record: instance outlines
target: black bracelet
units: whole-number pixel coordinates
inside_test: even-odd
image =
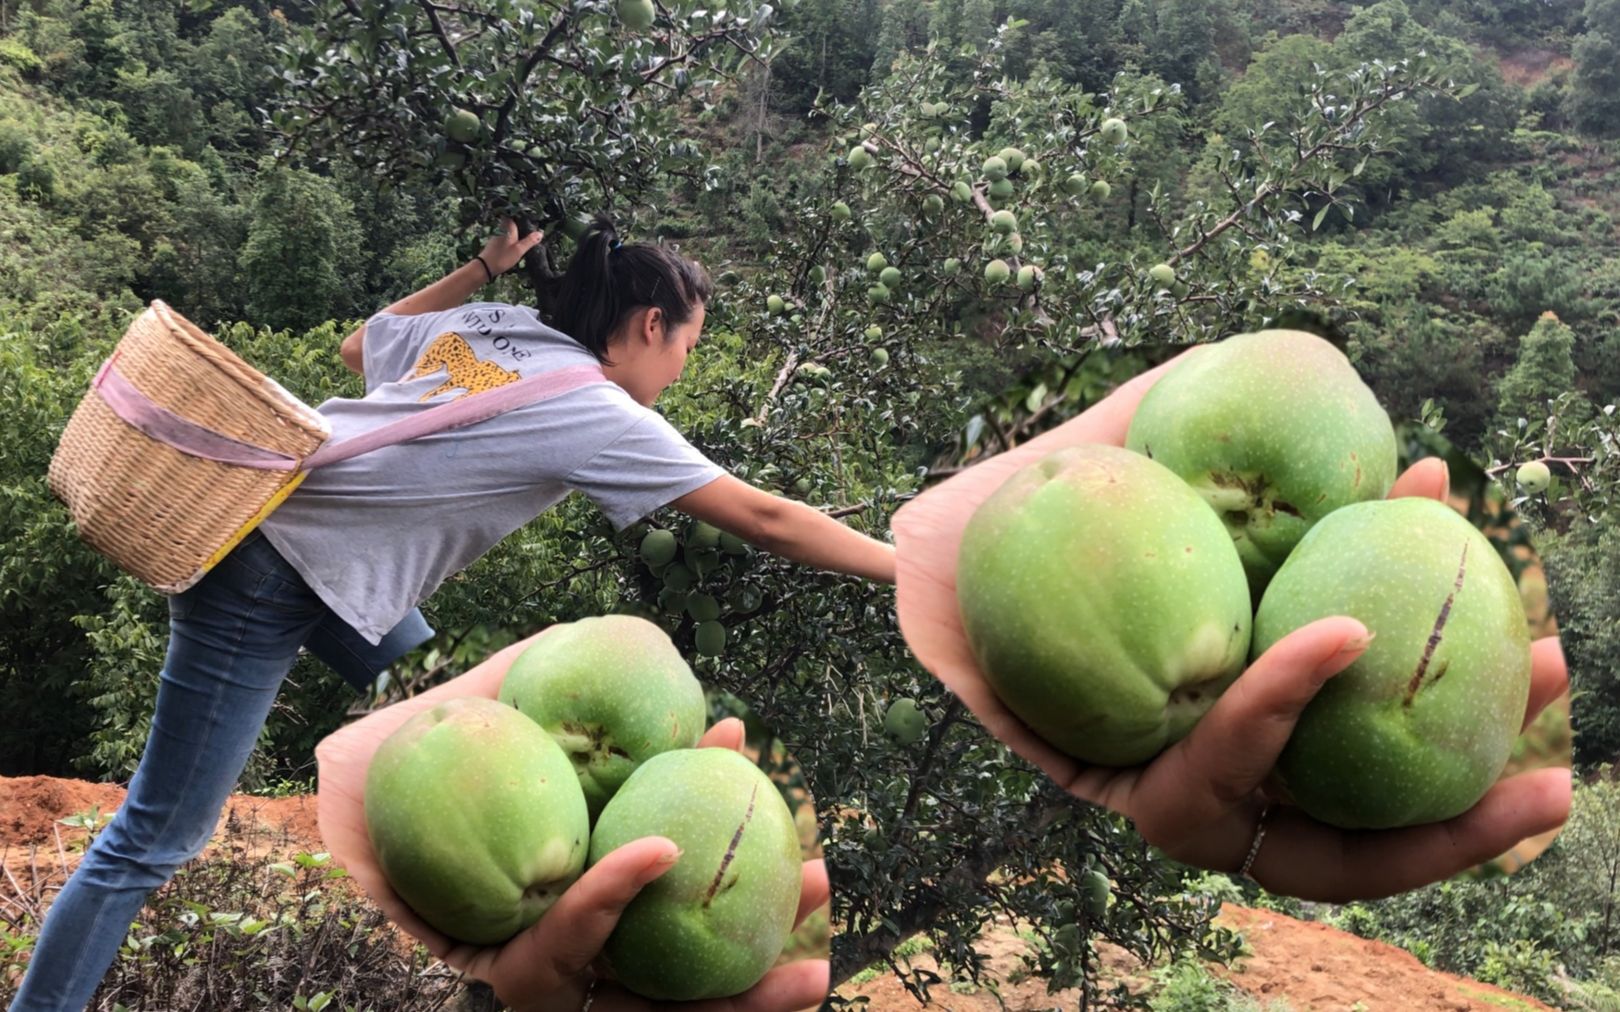
[[[489,283],[494,281],[496,276],[481,255],[475,255],[475,259],[482,265],[485,270]]]

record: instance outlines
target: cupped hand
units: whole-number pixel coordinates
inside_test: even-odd
[[[519,238],[517,225],[513,219],[507,218],[503,220],[501,233],[489,239],[479,255],[487,263],[494,274],[499,275],[511,270],[532,248],[543,240],[544,232],[537,230]]]
[[[1084,443],[1123,446],[1131,418],[1147,389],[1183,358],[1204,351],[1199,346],[1128,382],[1081,415],[1023,445],[970,467],[904,506],[892,522],[898,551],[897,606],[901,630],[916,658],[958,697],[990,733],[1082,799],[1106,806],[1132,819],[1143,838],[1177,861],[1228,873],[1241,868],[1268,800],[1263,786],[1303,709],[1326,680],[1350,665],[1366,647],[1366,628],[1350,617],[1331,617],[1307,625],[1274,644],[1232,684],[1189,735],[1144,765],[1122,769],[1086,765],[1048,745],[1001,703],[980,671],[961,623],[956,590],[956,563],[963,529],[976,509],[1012,474],[1055,450]],[[1471,810],[1445,822],[1387,831],[1346,831],[1325,825],[1288,806],[1273,807],[1251,876],[1272,892],[1334,902],[1388,895],[1437,881],[1507,851],[1519,841],[1562,825],[1569,813],[1570,772],[1553,768],[1525,773],[1499,781]],[[1535,642],[1526,725],[1567,687],[1567,672],[1556,637]],[[1414,465],[1398,479],[1389,496],[1425,496],[1445,500],[1450,483],[1444,462],[1432,457]]]
[[[378,862],[366,829],[363,803],[367,768],[379,744],[412,716],[447,699],[472,696],[497,698],[501,682],[516,656],[549,630],[500,650],[467,673],[419,695],[384,708],[326,737],[316,748],[318,767],[317,815],[322,838],[335,863],[346,870],[392,922],[422,942],[434,956],[495,988],[498,998],[521,1012],[577,1012],[591,987],[591,1008],[600,1012],[638,1012],[658,1006],[605,980],[596,981],[592,966],[622,912],[640,889],[678,862],[678,850],[670,840],[656,836],[636,840],[612,851],[569,887],[540,920],[502,945],[480,947],[459,943],[428,925],[391,888]],[[747,992],[731,998],[679,1005],[694,1012],[787,1012],[819,1005],[829,990],[829,963],[811,958],[778,966]],[[830,889],[823,861],[805,862],[796,924],[827,901]],[[741,749],[745,740],[742,721],[728,717],[704,733],[697,746]]]

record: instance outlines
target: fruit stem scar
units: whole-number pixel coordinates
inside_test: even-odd
[[[759,786],[755,785],[750,795],[750,799],[744,816],[733,836],[724,855],[714,878],[704,898],[703,906],[707,908],[719,890],[725,872],[734,857],[744,831],[753,814]]]
[[[1447,621],[1456,596],[1464,582],[1468,544],[1464,543],[1463,548],[1453,589],[1442,604],[1420,660],[1409,683],[1403,705],[1410,706],[1421,684],[1425,673],[1442,636],[1442,630]],[[1445,669],[1443,665],[1436,674],[1436,682]]]

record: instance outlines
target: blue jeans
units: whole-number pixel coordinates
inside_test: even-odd
[[[285,676],[305,645],[358,688],[365,688],[385,666],[433,635],[417,611],[374,647],[334,616],[263,536],[255,531],[194,587],[170,598],[171,633],[148,741],[124,801],[49,909],[11,1012],[79,1012],[87,1006],[149,894],[206,845],[248,759]]]

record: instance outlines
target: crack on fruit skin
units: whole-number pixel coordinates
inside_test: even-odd
[[[704,899],[703,905],[706,909],[720,890],[725,871],[733,859],[745,829],[753,815],[759,786],[755,785],[751,793],[747,809],[728,846]]]
[[[1403,706],[1410,707],[1423,681],[1424,675],[1442,636],[1442,632],[1457,594],[1461,590],[1465,576],[1468,545],[1465,541],[1460,559],[1459,567],[1452,591],[1443,602],[1423,653],[1408,685]],[[1447,664],[1442,662],[1429,684],[1434,684],[1445,672]]]
[[[1285,513],[1298,518],[1302,516],[1301,512],[1290,503],[1280,500],[1273,500],[1271,505],[1275,511]]]

